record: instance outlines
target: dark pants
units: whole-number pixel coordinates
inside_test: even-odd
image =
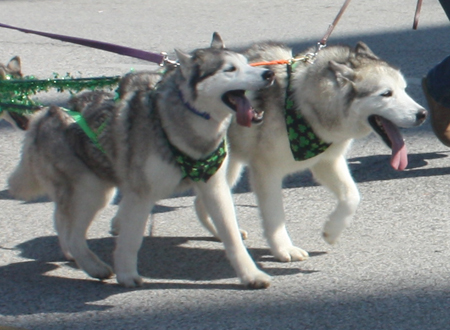
[[[450,108],[450,55],[441,62],[430,70],[427,75],[427,81],[428,89],[430,94],[437,102],[446,107]],[[450,0],[439,0],[439,1],[447,16],[450,21]]]
[[[447,16],[450,21],[450,0],[439,0],[439,1]]]

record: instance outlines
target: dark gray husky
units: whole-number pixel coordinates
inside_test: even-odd
[[[268,287],[271,277],[258,269],[243,244],[237,224],[230,190],[226,181],[227,153],[224,138],[234,113],[240,125],[247,126],[262,120],[262,114],[254,111],[244,94],[246,90],[256,91],[273,83],[274,75],[269,69],[251,67],[244,56],[225,49],[219,34],[215,34],[210,48],[194,50],[190,55],[176,50],[180,65],[169,71],[154,89],[155,75],[142,73],[131,75],[122,81],[120,88],[121,97],[119,104],[103,93],[92,93],[80,97],[78,104],[91,137],[82,129],[83,124],[75,123],[73,117],[58,107],[51,107],[35,115],[26,134],[21,161],[9,180],[10,193],[26,200],[47,193],[56,204],[54,219],[61,247],[66,257],[73,260],[92,277],[103,279],[112,277],[113,271],[89,249],[86,242],[86,231],[97,212],[105,206],[112,196],[115,186],[119,187],[123,196],[114,223],[120,230],[113,259],[118,283],[128,287],[140,285],[142,280],[137,271],[137,255],[149,213],[156,201],[169,196],[176,190],[193,186],[197,194],[201,196],[225,246],[227,254],[242,283],[254,288]]]

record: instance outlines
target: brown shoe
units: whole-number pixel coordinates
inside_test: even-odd
[[[433,130],[436,136],[440,141],[440,142],[449,147],[450,147],[450,109],[443,106],[434,100],[428,90],[427,79],[425,76],[422,80],[422,88],[428,104],[429,108],[431,124]]]

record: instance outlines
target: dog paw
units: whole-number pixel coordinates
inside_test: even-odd
[[[242,281],[244,285],[246,285],[247,288],[252,289],[264,289],[269,287],[271,283],[271,277],[267,274],[261,271],[260,271],[251,278],[243,279]]]
[[[322,235],[324,240],[329,244],[333,244],[336,243],[342,232],[345,228],[345,223],[338,222],[334,221],[329,221],[325,224]]]
[[[141,286],[143,285],[143,279],[136,273],[134,274],[117,274],[117,282],[121,285],[125,287],[130,288]]]
[[[101,266],[97,266],[96,269],[86,270],[86,271],[91,277],[96,278],[102,280],[108,279],[112,277],[113,275],[114,274],[112,268],[105,264]]]
[[[309,256],[308,252],[302,249],[295,246],[287,246],[289,247],[285,247],[277,249],[273,251],[272,252],[275,258],[280,261],[283,262],[303,261],[309,258]]]

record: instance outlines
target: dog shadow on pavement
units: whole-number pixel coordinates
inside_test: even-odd
[[[447,167],[431,167],[427,165],[434,160],[438,160],[449,157],[449,152],[445,151],[438,152],[411,154],[408,155],[409,164],[405,171],[396,171],[391,168],[389,164],[391,155],[378,155],[348,158],[348,163],[352,176],[356,183],[402,179],[421,177],[430,177],[450,174],[450,160]],[[283,188],[296,188],[318,186],[309,171],[290,175],[284,179]],[[240,188],[237,192],[246,192],[247,183],[244,178],[243,182],[239,184]]]
[[[356,182],[381,181],[388,180],[414,178],[417,177],[426,177],[446,175],[450,175],[450,161],[446,167],[432,167],[428,166],[430,161],[446,158],[449,156],[447,151],[438,152],[411,154],[408,155],[408,165],[406,171],[395,171],[389,166],[390,155],[381,155],[351,158],[348,160],[352,175]]]
[[[21,252],[19,256],[30,260],[11,263],[0,268],[0,313],[6,315],[17,315],[56,312],[74,312],[110,309],[112,306],[91,303],[103,300],[111,296],[136,290],[192,289],[235,290],[243,290],[236,277],[235,273],[225,255],[222,244],[209,237],[145,237],[139,255],[139,272],[144,278],[144,284],[141,288],[131,289],[123,288],[117,284],[114,278],[102,282],[89,277],[72,262],[66,261],[63,256],[56,236],[47,236],[33,239],[20,244],[14,248]],[[263,269],[270,275],[277,276],[315,273],[315,271],[299,269],[297,264],[274,266],[266,256],[271,253],[266,249],[248,249],[256,261],[262,261],[271,265]],[[114,246],[114,237],[87,240],[90,247],[102,260],[111,265]],[[77,278],[73,278],[73,271],[80,272]],[[312,257],[322,254],[313,252]],[[216,281],[225,279],[230,281]]]

